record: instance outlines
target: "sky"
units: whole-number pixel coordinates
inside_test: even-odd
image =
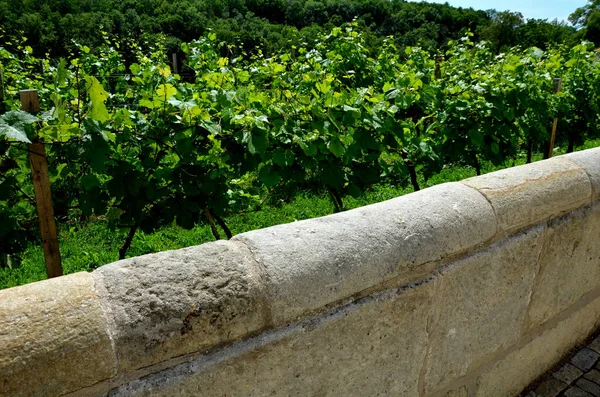
[[[552,20],[557,19],[566,21],[569,15],[574,12],[577,8],[587,4],[587,0],[509,0],[497,1],[475,0],[426,0],[426,1],[438,3],[448,3],[453,6],[471,8],[483,10],[494,9],[498,11],[503,11],[508,10],[522,13],[525,18],[548,19]]]

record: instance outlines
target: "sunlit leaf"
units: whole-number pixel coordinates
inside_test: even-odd
[[[89,114],[90,118],[97,121],[104,122],[110,119],[108,111],[105,105],[105,102],[108,98],[108,93],[104,89],[102,85],[95,77],[91,76],[86,76],[85,78],[88,85],[88,93],[90,98],[91,104],[91,110]]]

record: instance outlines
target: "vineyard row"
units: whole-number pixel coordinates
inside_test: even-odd
[[[292,186],[315,186],[328,192],[337,211],[343,209],[343,195],[357,195],[378,182],[411,183],[418,190],[418,173],[426,177],[450,164],[470,164],[479,172],[481,161],[499,164],[526,151],[530,160],[533,149],[547,147],[553,126],[558,131],[557,142],[571,150],[576,143],[600,135],[600,63],[590,42],[570,48],[558,46],[549,50],[515,48],[496,56],[485,43],[473,43],[469,35],[448,45],[446,52],[435,56],[416,47],[400,53],[389,38],[375,54],[367,52],[363,36],[350,24],[319,37],[317,41],[267,59],[259,52],[234,57],[231,46],[217,42],[213,33],[182,46],[186,58],[180,67],[192,76],[184,78],[171,70],[170,62],[159,42],[152,50],[144,51],[131,42],[132,53],[124,53],[111,41],[95,49],[77,45],[78,52],[64,60],[36,59],[25,44],[10,43],[15,50],[0,49],[0,252],[17,257],[36,236],[37,218],[30,157],[31,145],[42,145],[47,161],[55,215],[58,219],[104,217],[112,228],[129,228],[128,238],[120,252],[123,258],[136,230],[150,231],[173,222],[189,229],[204,217],[218,238],[217,224],[229,235],[224,215],[257,206],[270,191]],[[19,91],[34,89],[39,93],[40,113],[21,110]],[[554,89],[554,78],[562,78],[562,91]]]

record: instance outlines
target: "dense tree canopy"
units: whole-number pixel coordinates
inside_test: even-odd
[[[417,3],[397,0],[173,0],[0,0],[0,33],[6,43],[12,37],[26,36],[36,55],[66,56],[74,47],[73,41],[93,47],[99,46],[107,35],[155,43],[157,34],[164,34],[167,51],[177,51],[181,43],[196,39],[210,30],[216,33],[218,38],[231,44],[244,44],[239,50],[251,51],[258,47],[267,53],[309,42],[317,35],[343,23],[356,19],[364,32],[372,38],[366,43],[376,49],[380,45],[382,37],[393,35],[398,48],[417,45],[430,50],[435,50],[452,39],[460,38],[468,30],[492,43],[497,50],[516,45],[544,47],[548,44],[569,41],[574,35],[575,29],[564,24],[539,20],[525,20],[521,14],[509,12],[483,11],[453,7],[447,4]],[[598,0],[594,0],[587,6],[577,11],[573,21],[585,27],[588,39],[597,40],[597,26],[600,22]]]
[[[581,33],[585,38],[598,44],[600,43],[600,0],[589,0],[587,5],[576,10],[568,19],[575,25],[582,28]]]

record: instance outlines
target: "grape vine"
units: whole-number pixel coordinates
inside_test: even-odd
[[[600,135],[600,66],[590,43],[547,50],[514,48],[496,57],[485,42],[473,43],[470,35],[449,44],[445,53],[433,55],[419,48],[408,47],[400,54],[390,37],[375,54],[369,52],[363,36],[351,23],[319,37],[317,41],[268,58],[258,51],[246,56],[242,49],[218,42],[214,33],[182,45],[186,74],[174,74],[160,42],[146,52],[130,41],[126,59],[116,44],[106,38],[103,45],[93,49],[79,45],[67,60],[37,59],[28,46],[11,43],[12,51],[0,46],[4,99],[0,122],[0,253],[18,256],[35,236],[36,217],[26,145],[34,139],[46,144],[57,217],[64,220],[104,217],[111,227],[130,230],[119,255],[123,258],[136,230],[150,231],[172,222],[189,229],[202,219],[211,225],[216,238],[221,238],[217,225],[230,237],[224,215],[258,205],[269,192],[284,186],[309,184],[327,191],[337,212],[344,209],[344,195],[358,195],[370,186],[385,180],[411,184],[418,191],[418,173],[427,176],[449,164],[470,164],[479,172],[482,160],[497,164],[535,147],[542,148],[548,139],[553,117],[559,117],[561,136],[571,151],[580,140]],[[43,112],[33,115],[19,111],[18,90],[38,89]],[[554,96],[552,88],[554,77],[563,78],[564,91]]]

